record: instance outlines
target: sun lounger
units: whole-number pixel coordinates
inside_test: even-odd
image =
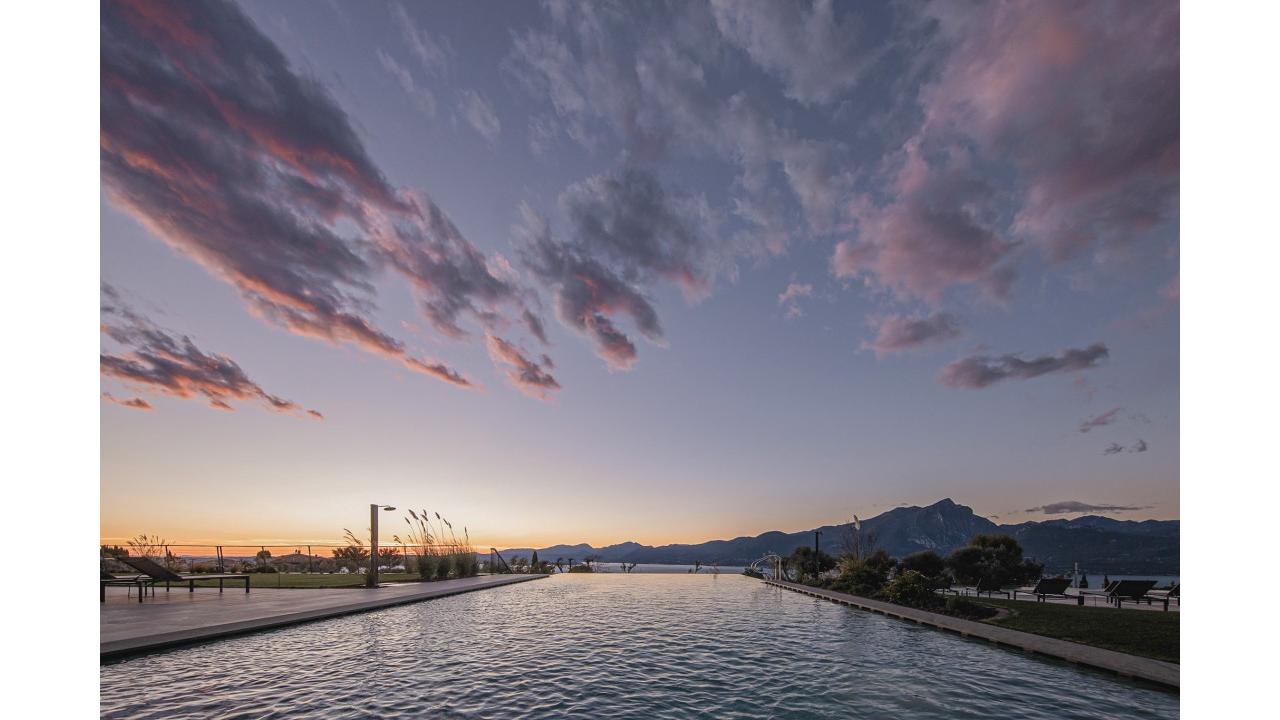
[[[997,581],[984,578],[978,581],[977,585],[973,588],[975,595],[981,597],[984,592],[990,597],[995,593],[1001,594],[1008,598],[1010,597],[1010,593],[1002,589],[1001,584]]]
[[[1147,594],[1149,598],[1162,601],[1167,611],[1170,599],[1180,605],[1180,585],[1175,584],[1170,589],[1164,590],[1152,590]]]
[[[143,557],[122,556],[113,558],[139,571],[141,575],[127,578],[117,577],[100,579],[100,601],[105,602],[106,586],[136,586],[139,591],[139,602],[143,602],[143,594],[146,587],[153,587],[156,583],[164,582],[167,588],[170,583],[188,583],[190,593],[194,591],[196,581],[209,580],[217,580],[219,592],[223,592],[223,585],[226,580],[243,581],[246,594],[250,589],[250,576],[246,574],[178,574],[151,560]]]
[[[1155,600],[1162,600],[1166,612],[1168,608],[1168,598],[1157,597],[1147,594],[1155,585],[1157,581],[1147,580],[1118,580],[1111,583],[1103,590],[1099,592],[1083,591],[1087,594],[1103,597],[1111,604],[1121,607],[1124,601],[1131,601],[1136,604],[1145,601],[1150,605]]]
[[[1070,584],[1070,580],[1063,578],[1041,578],[1034,587],[1028,588],[1015,589],[1012,594],[1015,601],[1019,592],[1034,596],[1038,602],[1044,602],[1047,596],[1077,599],[1077,604],[1083,604],[1084,596],[1069,596],[1066,591]]]

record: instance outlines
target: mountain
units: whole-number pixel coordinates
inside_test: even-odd
[[[1025,554],[1053,569],[1069,569],[1075,561],[1089,571],[1117,574],[1141,574],[1176,575],[1179,571],[1179,547],[1180,521],[1123,521],[1097,516],[1086,516],[1070,520],[1056,520],[1000,526],[999,532],[1013,536],[1022,545]]]
[[[1171,575],[1178,573],[1180,521],[1126,521],[1098,516],[998,525],[947,498],[926,507],[900,507],[862,521],[864,537],[874,537],[875,547],[898,557],[928,549],[944,555],[966,544],[973,535],[995,533],[1013,535],[1023,547],[1025,555],[1045,564],[1048,572],[1068,571],[1077,561],[1083,571],[1094,573]],[[813,546],[815,531],[820,533],[820,547],[830,554],[842,553],[851,534],[850,523],[791,533],[772,531],[757,535],[701,543],[652,546],[628,542],[597,548],[588,544],[558,545],[537,549],[541,560],[597,558],[604,562],[632,562],[650,564],[691,564],[695,562],[746,565],[771,552],[786,555],[800,545]],[[529,556],[534,548],[512,548],[501,551],[504,557]]]

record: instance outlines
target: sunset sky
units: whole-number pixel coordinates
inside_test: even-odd
[[[344,528],[365,528],[370,501],[440,511],[486,546],[689,542],[811,527],[950,497],[1001,523],[1096,513],[1135,519],[1179,517],[1179,19],[1177,2],[845,3],[324,3],[294,2],[104,3],[101,9],[102,538],[118,541],[145,531],[176,542],[337,540]]]

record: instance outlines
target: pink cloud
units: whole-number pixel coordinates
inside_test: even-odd
[[[927,316],[915,316],[893,315],[872,319],[872,324],[877,330],[876,338],[862,344],[862,348],[872,350],[879,356],[916,349],[927,345],[939,343],[959,336],[961,332],[958,322],[955,317],[947,313],[934,313]]]
[[[418,358],[372,319],[374,279],[381,267],[390,267],[411,284],[425,318],[448,338],[465,338],[464,317],[488,329],[506,326],[531,313],[516,277],[475,248],[426,194],[393,187],[367,153],[345,112],[318,81],[294,71],[282,53],[234,4],[215,2],[183,4],[114,2],[102,7],[101,172],[106,196],[161,239],[237,289],[254,316],[301,335],[354,346],[459,387],[471,386],[461,373],[438,362]]]
[[[560,383],[547,371],[554,367],[550,359],[544,355],[539,363],[526,357],[521,350],[511,343],[493,335],[489,335],[486,339],[489,353],[494,363],[508,366],[507,376],[513,385],[529,396],[545,400],[548,392],[560,389]]]

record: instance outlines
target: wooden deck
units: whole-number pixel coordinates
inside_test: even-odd
[[[967,620],[833,591],[816,588],[794,583],[766,580],[767,584],[884,615],[957,633],[963,636],[982,639],[1004,646],[1044,655],[1174,688],[1179,688],[1180,667],[1176,664],[1014,630],[976,621]]]
[[[255,588],[247,594],[237,587],[220,594],[216,588],[198,588],[192,593],[185,587],[177,587],[166,593],[162,587],[140,603],[123,588],[110,588],[100,610],[100,658],[104,660],[186,644],[426,600],[538,579],[546,575],[496,575],[423,583],[407,583],[376,588],[294,589]]]

